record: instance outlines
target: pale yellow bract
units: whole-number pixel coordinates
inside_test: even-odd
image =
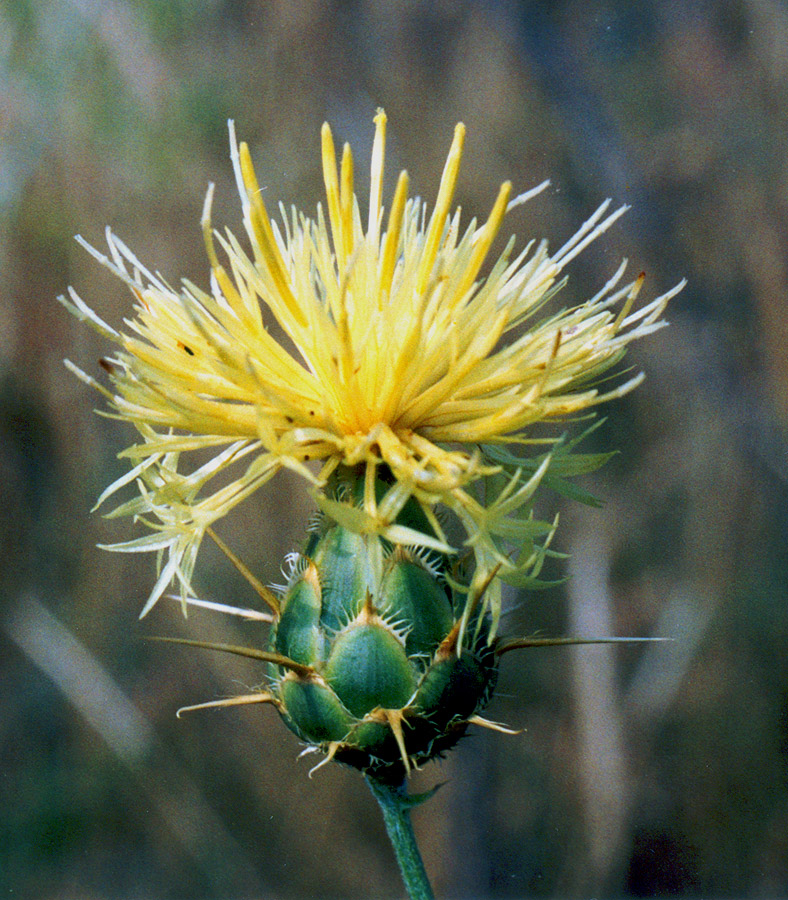
[[[547,316],[542,308],[562,284],[558,279],[565,266],[625,211],[608,212],[607,200],[557,253],[550,255],[546,242],[532,243],[512,258],[514,238],[484,277],[482,267],[507,211],[545,188],[546,184],[512,200],[510,183],[502,185],[486,223],[461,225],[459,209],[451,210],[464,142],[465,126],[457,125],[432,213],[419,198],[408,198],[408,173],[400,173],[388,213],[383,206],[386,115],[378,111],[372,155],[370,199],[366,224],[353,189],[353,157],[347,144],[338,168],[331,129],[323,125],[322,155],[327,201],[314,220],[281,206],[281,223],[270,220],[246,144],[237,145],[231,123],[231,152],[251,255],[231,233],[215,234],[210,225],[211,188],[206,199],[203,227],[212,273],[210,293],[186,282],[178,292],[145,268],[118,238],[108,231],[109,258],[84,245],[133,289],[136,315],[124,334],[107,325],[70,289],[69,309],[120,346],[117,356],[107,361],[112,391],[67,362],[80,377],[103,392],[117,416],[136,425],[142,439],[124,452],[134,467],[105,491],[98,503],[119,488],[136,481],[140,494],[112,514],[134,516],[150,526],[154,533],[113,547],[121,551],[159,550],[160,575],[142,613],[147,612],[174,579],[188,592],[198,547],[206,529],[285,466],[309,479],[325,512],[355,530],[379,533],[396,542],[449,550],[433,507],[443,503],[459,516],[475,554],[478,578],[533,568],[541,557],[531,544],[524,558],[503,552],[499,538],[516,539],[532,533],[529,500],[550,462],[549,457],[526,476],[515,471],[501,492],[482,503],[472,484],[498,470],[485,456],[484,445],[529,441],[523,430],[536,422],[570,416],[634,388],[640,375],[601,394],[593,382],[619,360],[627,343],[660,327],[663,308],[681,285],[635,312],[631,310],[642,279],[619,288],[624,263],[597,294],[579,306]],[[339,465],[366,467],[364,503],[359,509],[320,490]],[[436,534],[428,537],[394,522],[409,497],[419,500]],[[217,455],[193,471],[181,472],[181,454],[214,447]],[[393,485],[383,499],[375,496],[375,473],[383,465],[394,474]]]

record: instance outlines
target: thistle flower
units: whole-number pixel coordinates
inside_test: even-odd
[[[96,504],[133,482],[139,493],[109,515],[132,515],[152,532],[110,549],[158,552],[159,576],[141,614],[145,615],[174,581],[183,601],[237,614],[245,611],[193,597],[191,580],[201,539],[210,534],[266,602],[271,629],[265,649],[167,639],[256,658],[266,665],[265,679],[254,693],[186,708],[270,703],[307,746],[362,770],[380,804],[411,897],[432,896],[410,829],[403,783],[411,768],[447,751],[471,724],[507,731],[479,715],[493,692],[500,655],[520,647],[576,641],[498,637],[502,580],[522,587],[537,582],[557,522],[536,520],[533,501],[540,484],[588,499],[566,479],[601,465],[609,455],[575,453],[578,441],[532,429],[538,423],[560,425],[637,386],[640,374],[600,388],[631,342],[661,328],[664,306],[683,284],[634,311],[643,276],[622,285],[625,262],[587,302],[552,313],[545,308],[563,286],[566,265],[625,212],[605,202],[556,253],[533,241],[516,253],[514,237],[484,274],[487,257],[507,212],[544,189],[547,183],[512,199],[510,183],[503,184],[485,223],[462,223],[459,209],[452,211],[465,131],[457,125],[433,209],[408,194],[408,175],[400,172],[388,213],[383,205],[386,116],[378,111],[372,155],[370,196],[365,223],[353,187],[353,156],[346,145],[338,168],[331,130],[323,125],[322,153],[326,200],[314,219],[280,206],[280,222],[269,218],[246,144],[237,144],[231,122],[231,151],[249,250],[228,231],[221,235],[210,227],[211,186],[201,220],[212,275],[209,292],[186,281],[175,291],[108,230],[109,257],[80,242],[129,286],[136,300],[135,315],[121,332],[102,321],[71,288],[64,305],[120,348],[102,363],[110,378],[109,389],[67,361],[69,368],[104,394],[114,416],[135,425],[140,438],[124,452],[132,469],[106,489]],[[216,522],[285,467],[307,480],[320,511],[278,595],[262,585],[212,530]],[[209,461],[189,466],[193,451],[208,451]]]
[[[211,230],[211,185],[201,221],[212,273],[209,292],[185,281],[177,291],[150,270],[108,229],[109,258],[77,239],[130,288],[136,300],[134,318],[119,332],[99,318],[71,288],[63,304],[120,347],[114,356],[102,361],[113,387],[108,389],[67,361],[69,368],[105,395],[115,416],[136,425],[140,438],[122,454],[133,462],[131,470],[107,488],[98,502],[135,481],[140,493],[111,514],[132,516],[153,533],[111,547],[119,551],[158,551],[160,573],[141,615],[146,614],[173,581],[187,597],[200,541],[213,524],[285,467],[307,479],[324,514],[352,532],[379,536],[390,543],[446,553],[453,551],[435,509],[443,506],[457,515],[475,559],[476,581],[486,584],[491,574],[524,585],[538,573],[554,524],[533,521],[531,497],[545,474],[570,474],[596,461],[588,457],[573,460],[556,435],[556,453],[514,454],[506,447],[545,449],[526,430],[537,422],[561,422],[637,386],[640,374],[602,392],[596,382],[620,360],[628,343],[659,328],[664,307],[680,286],[634,312],[632,306],[643,278],[621,286],[625,262],[595,296],[573,308],[546,314],[544,306],[562,287],[565,266],[626,210],[610,212],[607,200],[555,254],[534,241],[515,254],[513,237],[485,276],[482,268],[507,212],[545,188],[546,183],[512,200],[510,183],[503,184],[485,223],[462,223],[459,209],[451,211],[463,147],[465,126],[456,127],[434,207],[408,195],[408,174],[401,171],[387,214],[383,205],[386,115],[376,114],[367,221],[353,190],[353,155],[346,144],[338,168],[331,129],[322,126],[322,160],[327,203],[311,218],[280,206],[281,222],[269,218],[246,143],[238,145],[230,122],[232,158],[250,250],[231,234]],[[340,468],[359,472],[363,496],[347,501],[326,487]],[[399,515],[411,499],[421,508],[426,528],[404,526]],[[496,578],[483,599],[496,618],[501,607]],[[206,448],[215,454],[209,462],[189,470],[188,455]]]

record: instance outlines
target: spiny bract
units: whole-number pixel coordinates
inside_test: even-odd
[[[489,640],[489,617],[472,613],[466,628],[461,627],[468,593],[454,559],[435,552],[428,557],[412,548],[391,544],[378,536],[357,534],[323,517],[309,539],[303,556],[296,562],[271,639],[271,649],[289,660],[285,665],[271,664],[271,699],[290,728],[311,745],[340,760],[383,778],[402,779],[413,763],[418,764],[453,746],[471,721],[486,724],[476,713],[485,704],[494,685],[497,659]],[[429,526],[416,502],[410,501],[398,516],[401,524],[428,531]]]

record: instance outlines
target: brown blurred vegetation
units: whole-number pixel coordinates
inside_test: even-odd
[[[227,0],[5,0],[0,5],[0,711],[0,892],[7,896],[54,898],[317,898],[401,896],[398,877],[371,799],[355,772],[327,766],[310,781],[297,743],[271,711],[254,707],[174,718],[178,706],[230,694],[259,678],[253,665],[143,642],[150,632],[256,641],[259,627],[161,606],[142,624],[136,618],[153,580],[152,558],[103,554],[94,545],[132,536],[132,526],[87,513],[102,488],[125,468],[114,456],[131,439],[127,429],[90,411],[101,402],[62,368],[64,355],[94,374],[106,347],[54,302],[69,283],[114,325],[128,312],[130,296],[72,241],[77,232],[100,247],[106,223],[167,279],[208,280],[198,223],[206,185],[216,180],[215,222],[240,227],[225,134],[228,116],[251,146],[266,197],[312,210],[321,193],[318,134],[324,118],[355,148],[361,191],[376,105],[389,113],[389,179],[406,166],[416,191],[433,198],[454,122],[465,120],[469,136],[459,199],[468,215],[485,212],[506,177],[521,191],[549,176],[553,188],[509,220],[522,239],[547,235],[557,247],[606,195],[633,208],[571,271],[566,303],[594,293],[624,255],[646,273],[649,296],[690,280],[670,311],[671,327],[633,349],[630,362],[649,373],[643,388],[613,406],[593,442],[622,451],[588,486],[606,501],[602,509],[563,507],[557,547],[572,554],[566,587],[510,599],[512,633],[669,635],[671,644],[523,652],[506,657],[492,716],[527,729],[519,738],[480,733],[419,776],[417,787],[447,783],[414,817],[440,897],[788,897],[788,553],[788,404],[786,228],[788,221],[788,8],[778,0],[554,2]],[[223,535],[261,578],[277,582],[282,555],[297,545],[309,512],[298,484],[283,478],[223,523]],[[204,548],[198,580],[203,596],[250,605],[250,592],[212,548]]]

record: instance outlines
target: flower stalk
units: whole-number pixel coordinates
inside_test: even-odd
[[[393,848],[408,895],[411,900],[434,900],[434,896],[413,831],[410,815],[414,800],[408,797],[404,783],[396,786],[367,775],[366,780],[381,809],[387,833]]]

